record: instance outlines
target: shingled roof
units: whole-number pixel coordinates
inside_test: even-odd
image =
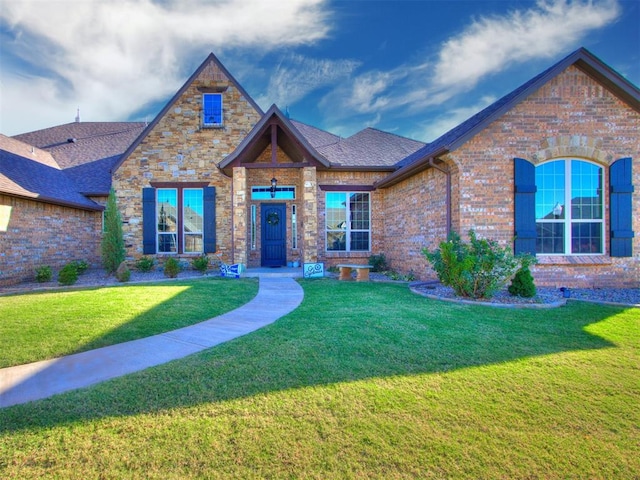
[[[57,163],[50,153],[0,134],[0,192],[15,196],[38,200],[46,203],[50,203],[88,210],[102,210],[102,207],[78,192],[76,184]]]
[[[125,151],[140,135],[146,126],[144,122],[75,122],[67,124],[18,135],[13,138],[50,152],[62,169],[66,171],[67,176],[76,183],[78,191],[86,195],[107,195],[111,186],[111,169]]]
[[[316,149],[331,162],[332,166],[351,167],[363,167],[376,168],[393,167],[399,161],[423,147],[425,143],[372,128],[366,128],[351,136],[328,145]]]

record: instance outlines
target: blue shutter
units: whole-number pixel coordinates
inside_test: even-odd
[[[215,191],[215,187],[205,187],[203,195],[204,234],[204,253],[214,253],[216,250],[216,228],[215,226],[216,222],[215,199],[216,194]]]
[[[632,209],[632,196],[634,189],[632,182],[632,158],[623,158],[616,161],[611,165],[609,170],[610,176],[610,231],[611,257],[628,257],[632,256],[632,247],[634,234],[632,223],[633,216]]]
[[[143,254],[156,254],[156,190],[153,188],[143,188]]]
[[[515,232],[514,252],[516,255],[521,254],[528,253],[535,256],[536,252],[536,233],[535,210],[535,195],[536,191],[535,180],[535,166],[530,162],[524,159],[514,158],[514,182],[515,186],[514,205],[515,216],[514,220]]]

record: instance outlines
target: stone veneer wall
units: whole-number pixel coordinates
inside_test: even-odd
[[[640,286],[640,169],[637,164],[640,159],[640,115],[577,68],[570,66],[567,70],[509,111],[455,151],[444,157],[454,169],[459,169],[459,173],[453,176],[453,228],[464,235],[471,227],[481,236],[494,239],[505,245],[511,245],[514,234],[513,183],[513,157],[519,157],[538,163],[556,158],[569,157],[589,159],[605,167],[605,188],[608,193],[608,164],[620,158],[633,157],[633,182],[637,190],[633,197],[634,221],[634,258],[612,258],[608,256],[609,242],[606,238],[605,255],[589,256],[538,256],[540,263],[533,270],[537,285],[585,287]],[[410,179],[388,189],[387,211],[391,212],[394,204],[412,196],[415,189],[414,180]],[[417,244],[400,243],[394,257],[410,258],[417,255]],[[438,227],[424,243],[435,246],[446,237],[438,222]],[[422,205],[428,213],[429,209],[441,210],[441,203],[436,199],[436,205],[427,200]],[[604,237],[608,237],[608,216]],[[403,216],[402,211],[396,211],[397,219]],[[432,215],[427,213],[425,218],[428,223]],[[608,212],[608,195],[604,196]],[[428,174],[420,177],[427,181]],[[425,278],[433,275],[426,271]]]
[[[236,85],[211,61],[175,102],[131,155],[114,173],[113,182],[123,219],[125,242],[129,258],[139,258],[142,254],[142,189],[150,186],[151,182],[205,182],[216,188],[216,241],[226,261],[238,261],[233,258],[232,239],[232,180],[219,170],[217,166],[243,140],[260,118],[260,114],[242,94]],[[223,128],[201,128],[202,89],[223,90]]]
[[[19,198],[0,195],[0,241],[2,245],[0,256],[0,287],[34,279],[35,269],[48,264],[55,272],[70,261],[83,260],[95,267],[100,264],[100,236],[102,221],[102,212],[81,210]]]

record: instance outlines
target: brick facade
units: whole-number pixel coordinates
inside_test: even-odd
[[[94,266],[100,265],[100,247],[102,216],[101,212],[81,210],[14,197],[0,195],[0,237],[2,244],[0,255],[0,286],[5,286],[25,281],[33,280],[36,268],[47,265],[55,271],[71,261],[83,260]]]
[[[551,159],[567,157],[591,160],[605,167],[605,191],[608,192],[607,165],[622,157],[640,158],[640,115],[579,69],[571,66],[454,151],[443,157],[452,170],[452,187],[453,229],[463,234],[473,228],[481,236],[497,240],[504,245],[511,244],[514,236],[514,208],[513,157],[521,157],[537,164]],[[405,261],[404,270],[422,271],[421,276],[427,278],[434,275],[418,255],[421,246],[433,248],[446,237],[443,218],[438,219],[437,212],[444,212],[443,174],[431,169],[388,189],[385,210],[401,227],[395,228],[387,222],[387,246],[394,268],[400,269]],[[634,241],[635,258],[609,258],[608,237],[605,242],[605,254],[593,256],[560,256],[538,255],[539,263],[533,270],[537,284],[555,286],[571,285],[575,287],[640,286],[640,235],[636,234]],[[640,194],[635,188],[633,211],[640,212]],[[634,164],[632,184],[640,185],[640,170]],[[635,215],[633,229],[640,233],[640,216]],[[409,234],[399,240],[403,231]],[[605,194],[605,208],[609,200]],[[607,221],[605,236],[609,230]]]

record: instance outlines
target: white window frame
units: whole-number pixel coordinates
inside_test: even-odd
[[[325,250],[327,253],[364,252],[370,252],[372,244],[371,211],[371,194],[367,191],[329,191],[325,193]],[[326,220],[328,216],[327,214],[328,204],[327,197],[332,194],[344,194],[346,199],[345,204],[345,226],[341,229],[329,229]],[[369,204],[367,221],[369,229],[351,229],[351,208],[349,200],[352,195],[363,195],[367,195]],[[353,250],[351,247],[352,233],[357,232],[368,232],[368,248],[365,250]],[[328,235],[333,232],[343,232],[345,235],[345,250],[339,250],[329,249],[329,244]]]
[[[220,93],[204,93],[202,97],[202,123],[204,127],[211,128],[218,128],[224,126],[224,108],[222,94]],[[220,98],[220,122],[207,122],[205,113],[206,113],[205,107],[206,97],[216,96]]]
[[[554,219],[538,219],[536,214],[536,228],[539,223],[552,224],[563,224],[564,232],[563,253],[545,252],[537,252],[538,255],[552,256],[603,255],[605,250],[605,219],[607,212],[606,195],[604,195],[604,186],[606,169],[601,165],[595,162],[584,159],[567,157],[568,158],[556,158],[536,165],[537,168],[549,163],[560,161],[564,162],[564,199],[561,205],[564,211],[564,218]],[[600,186],[602,191],[601,195],[602,201],[602,215],[600,219],[574,219],[572,216],[572,161],[582,162],[599,167],[603,185]],[[572,252],[572,225],[578,223],[596,223],[600,224],[600,243],[598,252]],[[537,207],[538,203],[536,198],[535,206]]]

